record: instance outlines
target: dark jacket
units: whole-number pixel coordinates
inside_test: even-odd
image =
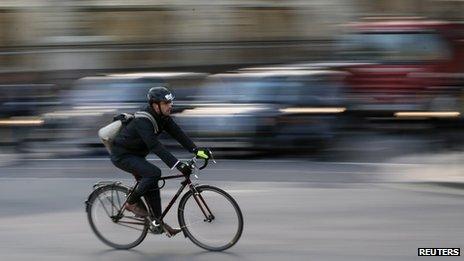
[[[178,159],[174,156],[162,145],[158,139],[159,134],[164,131],[168,133],[182,145],[186,149],[190,152],[193,152],[196,146],[174,121],[170,116],[160,116],[153,110],[151,106],[147,106],[142,110],[150,113],[155,119],[157,123],[159,131],[155,134],[154,127],[148,118],[135,118],[125,125],[116,137],[113,143],[111,156],[113,161],[117,161],[122,158],[125,154],[135,155],[145,157],[149,154],[150,151],[155,153],[165,164],[171,168],[175,166],[178,161]]]

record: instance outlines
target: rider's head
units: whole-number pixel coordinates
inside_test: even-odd
[[[147,98],[150,105],[155,111],[158,114],[162,116],[169,116],[171,112],[174,96],[166,87],[158,86],[160,87],[153,87],[148,91]]]

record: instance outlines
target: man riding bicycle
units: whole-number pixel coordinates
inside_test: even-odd
[[[176,168],[185,175],[191,174],[192,169],[186,164],[180,161],[163,146],[158,139],[159,134],[163,131],[167,132],[175,139],[186,149],[198,157],[207,159],[211,156],[210,151],[205,148],[198,148],[174,121],[170,116],[174,98],[173,94],[166,87],[152,87],[147,94],[148,104],[142,111],[148,113],[154,118],[155,124],[147,117],[136,117],[129,122],[118,134],[114,139],[111,150],[111,161],[116,167],[132,174],[140,182],[128,199],[124,208],[138,216],[147,216],[148,212],[136,203],[143,196],[152,209],[156,221],[161,215],[161,199],[158,184],[158,180],[161,176],[161,170],[156,166],[150,163],[146,160],[146,156],[151,152],[155,153],[168,167],[172,169]],[[171,227],[165,223],[159,221],[154,225],[158,227],[157,233],[162,233],[163,230],[167,233],[172,236],[180,232],[182,229],[176,229]]]

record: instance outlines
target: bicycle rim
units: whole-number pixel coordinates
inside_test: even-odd
[[[124,203],[129,192],[129,189],[125,187],[110,185],[99,189],[99,191],[95,193],[89,202],[90,207],[88,211],[88,220],[93,231],[101,241],[110,246],[117,249],[129,249],[135,247],[143,241],[147,234],[149,226],[146,219],[137,217],[132,213],[128,211],[124,211],[123,217],[116,222],[112,219],[118,212]]]
[[[188,192],[182,199],[179,205],[178,216],[180,224],[186,236],[194,243],[200,247],[212,251],[222,251],[231,247],[238,241],[242,233],[243,227],[243,219],[241,211],[238,205],[232,197],[224,191],[215,187],[205,185],[203,186],[198,186],[197,190],[201,196],[214,217],[212,220],[207,220],[204,213],[198,203],[201,199],[196,200],[192,192]],[[206,207],[203,207],[203,210],[208,211]]]

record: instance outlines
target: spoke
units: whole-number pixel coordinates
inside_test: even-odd
[[[102,193],[101,195],[110,203],[111,207],[111,214],[110,212],[105,205],[105,204],[102,200],[100,196],[98,197],[97,198],[101,204],[103,208],[108,216],[109,217],[110,217],[114,216],[114,209],[118,209],[115,205],[113,201],[110,199],[109,198],[110,194],[109,196],[107,193]],[[112,195],[110,196],[113,197],[113,189],[111,192]]]
[[[110,214],[106,207],[105,206],[105,205],[101,199],[99,198],[101,197],[96,198],[98,199],[102,206],[109,218],[113,217],[112,216],[112,214]]]
[[[112,205],[112,209],[111,214],[113,215],[115,207],[115,206],[113,202],[114,202],[113,197],[114,199],[114,190],[111,190],[111,200],[112,204],[110,205]]]
[[[141,231],[145,230],[138,227],[134,227],[129,225],[127,225],[126,226],[126,222],[117,222],[119,223],[115,223],[121,226],[130,228],[136,230]],[[127,223],[128,224],[132,224],[134,223],[129,223],[131,222]],[[123,223],[125,224],[122,224]]]
[[[110,200],[107,196],[106,198],[111,205],[113,210],[113,208],[120,209],[118,208],[117,208],[112,200]],[[111,190],[111,192],[113,195],[113,190]],[[113,197],[112,195],[110,196]]]
[[[198,221],[189,223],[182,227],[191,227],[189,226],[201,223],[216,224],[222,224],[225,222],[223,221],[228,221],[235,220],[235,218],[231,218],[233,217],[227,219],[221,218],[222,219],[218,222],[215,218],[212,222],[204,221],[203,219],[199,218]]]
[[[145,219],[136,217],[124,216],[122,217],[125,218],[138,221],[143,222],[145,222]]]
[[[195,222],[188,223],[188,225],[186,222],[185,226],[180,227],[182,228],[185,228],[195,224],[197,224],[205,221],[203,220],[200,218],[199,217],[199,221]],[[179,210],[182,211],[183,213],[183,210]]]
[[[119,195],[119,193],[117,193],[118,204],[118,208],[121,208],[122,207],[121,202]]]
[[[191,226],[192,225],[197,224],[202,222],[204,221],[198,221],[198,222],[186,224],[187,225],[180,227],[183,228],[187,228]]]
[[[138,225],[145,226],[146,223],[145,222],[141,222],[125,221],[120,221],[122,220],[118,221],[118,223],[129,224]]]

